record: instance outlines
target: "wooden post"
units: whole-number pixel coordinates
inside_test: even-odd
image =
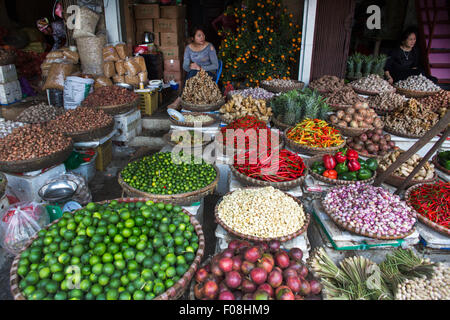
[[[133,7],[133,1],[129,0],[123,0],[122,2],[121,0],[125,23],[126,39],[126,43],[128,48],[128,52],[131,53],[133,47],[136,43],[136,38],[135,40],[136,35],[134,15]]]
[[[375,181],[373,185],[376,186],[380,186],[388,176],[389,176],[399,167],[426,144],[435,136],[439,134],[443,130],[447,128],[450,122],[450,111],[447,111],[444,117],[433,127],[409,149],[400,155],[395,162],[384,171]]]
[[[410,181],[423,166],[439,147],[441,146],[448,136],[450,132],[450,127],[447,127],[446,131],[430,150],[427,153],[413,170],[410,174],[395,192],[397,195],[401,193]]]

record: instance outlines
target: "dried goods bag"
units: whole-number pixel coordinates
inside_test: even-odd
[[[125,76],[123,75],[117,75],[113,76],[113,82],[116,83],[124,83],[125,81]]]
[[[74,28],[73,37],[75,39],[82,37],[91,36],[95,36],[95,31],[97,23],[99,19],[99,15],[95,12],[86,7],[80,7],[79,14],[75,14],[73,24]],[[72,21],[66,21],[66,25],[72,24]],[[73,16],[68,16],[71,17]]]
[[[47,79],[44,85],[43,89],[53,89],[64,90],[64,82],[66,77],[72,74],[73,70],[73,64],[69,63],[54,63],[50,67]]]
[[[133,76],[137,75],[140,71],[140,66],[138,62],[133,58],[125,61],[124,65],[127,71],[127,75],[132,76]]]
[[[75,76],[70,76],[66,78],[64,89],[64,109],[74,109],[78,107],[81,103],[88,95],[93,87],[94,81],[93,79],[89,79]]]
[[[115,69],[118,75],[123,75],[127,72],[126,71],[124,63],[126,63],[122,60],[118,60],[120,61],[115,62]]]
[[[103,53],[103,60],[106,62],[111,61],[115,61],[113,62],[120,60],[120,59],[113,45],[108,45],[104,47],[102,51]]]
[[[112,81],[108,78],[104,76],[101,76],[95,79],[94,89],[95,89],[106,86],[111,86],[113,85]]]
[[[122,58],[122,60],[126,59],[127,55],[127,48],[126,44],[122,43],[120,43],[115,46],[115,48],[117,53],[121,60]]]
[[[133,59],[139,64],[140,68],[140,71],[147,71],[146,65],[145,63],[145,59],[141,56],[137,56]]]
[[[107,61],[109,62],[105,62],[103,66],[104,76],[108,78],[109,78],[113,77],[116,73],[114,63],[113,61]]]
[[[2,216],[0,223],[0,234],[2,246],[10,252],[14,254],[18,254],[23,249],[27,243],[35,234],[49,223],[49,217],[45,208],[41,205],[35,202],[28,203],[24,202],[20,202],[12,205],[9,208]]]
[[[133,85],[139,85],[139,77],[136,75],[127,75],[129,74],[125,75],[125,83]]]
[[[78,52],[74,51],[66,50],[64,50],[63,55],[64,58],[71,61],[75,64],[77,64],[79,61],[79,56]]]
[[[103,35],[99,35],[94,37],[83,37],[76,39],[76,41],[80,58],[82,72],[86,74],[103,75],[103,61],[102,50],[106,42],[106,37]]]

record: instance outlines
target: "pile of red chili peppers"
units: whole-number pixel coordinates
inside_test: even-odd
[[[241,129],[245,133],[251,130],[255,130],[256,136],[256,142],[259,148],[263,148],[259,144],[259,137],[262,132],[265,132],[267,138],[265,142],[268,150],[271,150],[271,137],[272,131],[267,127],[266,123],[253,116],[246,116],[241,118],[237,119],[225,127],[222,128],[221,131],[223,139],[223,145],[226,146],[227,139],[226,132],[228,130],[237,130]],[[238,143],[240,142],[235,133],[234,140],[234,148],[238,149],[242,147]],[[251,140],[249,136],[245,135],[245,149],[249,149]],[[256,148],[256,146],[252,146],[252,150]],[[281,136],[278,140],[281,141]]]
[[[260,157],[256,158],[256,164],[252,164],[251,152],[247,152],[245,155],[245,164],[238,164],[238,155],[235,156],[234,167],[241,173],[249,177],[263,181],[278,182],[290,181],[298,178],[304,175],[305,166],[301,157],[285,149],[281,149],[278,154],[269,155],[264,157]],[[270,174],[264,174],[262,173],[264,169],[274,168],[278,168],[277,172]]]
[[[419,187],[412,191],[410,195],[410,202],[414,209],[420,214],[435,223],[447,228],[450,228],[450,214],[449,216],[450,208],[449,204],[450,202],[450,183],[440,181],[434,184],[426,184]]]

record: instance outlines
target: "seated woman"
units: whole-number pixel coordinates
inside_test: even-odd
[[[214,80],[218,67],[218,60],[214,46],[210,43],[205,40],[205,34],[202,28],[198,27],[194,29],[192,34],[193,38],[193,42],[186,47],[184,54],[183,68],[187,73],[186,80],[196,75],[198,71],[202,69],[208,72],[208,73]]]
[[[412,29],[406,29],[401,36],[401,41],[399,46],[391,51],[385,67],[385,76],[389,83],[393,83],[407,78],[413,75],[425,74],[424,70],[421,68],[419,60],[419,53],[416,46],[417,33]],[[428,77],[434,81],[433,77]]]

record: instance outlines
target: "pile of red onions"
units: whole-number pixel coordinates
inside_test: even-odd
[[[395,236],[407,233],[412,229],[416,221],[415,214],[413,210],[403,201],[397,196],[392,194],[380,187],[376,187],[362,183],[341,186],[331,189],[324,199],[323,203],[327,211],[349,224],[354,228],[358,228],[363,232],[373,233],[383,236]]]

